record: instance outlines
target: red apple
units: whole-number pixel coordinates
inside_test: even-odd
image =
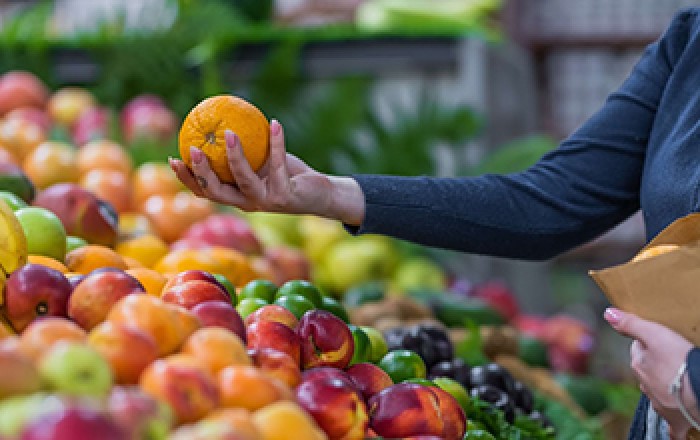
[[[302,365],[304,369],[320,366],[329,366],[343,369],[348,366],[354,351],[354,342],[352,334],[346,323],[331,313],[323,310],[312,310],[305,313],[302,317],[297,328],[297,332],[302,343]]]
[[[441,415],[439,399],[434,387],[430,387],[409,383],[400,383],[385,389],[368,400],[368,408],[370,419],[370,426],[379,436],[391,438],[402,438],[423,435],[431,435],[442,437],[445,429],[445,425]]]
[[[319,426],[328,436],[329,440],[363,440],[368,424],[368,416],[365,403],[353,388],[348,386],[342,381],[330,378],[321,378],[319,379],[303,381],[296,389],[296,398],[298,403],[312,416]]]
[[[71,136],[75,145],[82,146],[89,142],[95,140],[108,138],[111,115],[110,110],[103,107],[89,107],[83,111],[71,127]]]
[[[246,317],[245,322],[246,327],[248,327],[254,323],[260,321],[273,321],[278,322],[287,326],[293,330],[297,327],[298,321],[295,315],[290,311],[284,307],[274,304],[266,305],[258,309]]]
[[[220,301],[230,305],[230,298],[226,291],[214,284],[209,282],[197,280],[187,281],[181,284],[177,284],[170,287],[166,286],[161,295],[161,299],[166,302],[179,305],[189,310],[198,304],[209,301]]]
[[[199,319],[202,327],[221,327],[227,329],[240,337],[243,342],[246,343],[246,333],[244,323],[240,315],[237,311],[230,303],[226,303],[222,301],[215,300],[213,301],[207,301],[196,304],[190,311]]]
[[[111,206],[77,184],[69,183],[62,183],[51,186],[38,194],[33,203],[34,205],[48,209],[58,216],[65,228],[67,235],[80,237],[92,244],[111,246],[116,242],[118,229],[118,221],[116,213]]]
[[[376,365],[369,363],[358,363],[348,368],[346,372],[349,377],[366,401],[379,392],[393,385],[393,381],[387,373]]]
[[[48,96],[48,90],[42,81],[32,73],[21,71],[11,71],[0,76],[0,117],[12,110],[23,107],[31,107],[44,108]]]
[[[271,348],[285,353],[292,357],[297,364],[300,364],[301,354],[301,342],[298,335],[287,326],[278,322],[270,321],[258,321],[249,326],[246,331],[248,348],[253,349]]]
[[[68,303],[68,316],[86,330],[90,330],[105,320],[113,305],[123,297],[133,294],[145,294],[145,290],[139,281],[123,271],[104,271],[89,273],[73,290]]]
[[[183,234],[182,239],[187,243],[197,245],[215,246],[232,248],[246,254],[260,254],[262,251],[262,247],[253,230],[250,226],[247,221],[233,214],[219,214],[211,216],[204,220],[194,224]]]
[[[152,95],[140,95],[128,102],[122,110],[120,118],[122,130],[127,141],[132,142],[140,138],[144,138],[162,141],[168,141],[176,134],[178,123],[176,116],[165,104],[159,97]]]
[[[5,315],[12,326],[17,332],[21,332],[36,318],[46,316],[66,316],[67,303],[72,290],[72,286],[62,273],[46,266],[35,264],[26,264],[11,274],[7,281],[5,289]]]
[[[278,379],[284,383],[292,389],[298,385],[302,380],[302,375],[299,365],[292,357],[287,354],[277,350],[269,348],[262,348],[258,349],[249,349],[248,353],[254,365],[269,375]]]
[[[87,407],[68,408],[36,419],[25,429],[20,438],[22,440],[77,440],[82,439],[119,440],[130,440],[130,437],[111,420],[108,415]]]

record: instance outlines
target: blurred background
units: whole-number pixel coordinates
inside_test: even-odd
[[[252,101],[269,117],[278,118],[286,126],[289,150],[323,172],[339,174],[364,173],[453,176],[514,172],[524,169],[557,144],[602,105],[607,95],[622,82],[648,43],[659,37],[677,10],[698,3],[688,0],[215,0],[0,0],[0,71],[25,70],[37,74],[52,90],[75,85],[91,91],[102,106],[114,115],[136,95],[157,94],[179,120],[205,96],[232,92]],[[612,232],[552,261],[533,263],[483,257],[396,244],[405,253],[437,263],[446,281],[437,287],[465,291],[490,283],[515,295],[520,312],[529,316],[568,316],[584,324],[596,338],[586,373],[618,382],[629,382],[627,342],[609,331],[600,318],[607,301],[586,272],[627,261],[644,243],[644,226],[637,215]],[[168,155],[178,155],[175,135],[131,145],[134,162],[164,161]],[[285,241],[284,234],[260,227],[259,235],[270,242]],[[317,272],[319,283],[348,286]],[[74,133],[58,130],[52,136],[70,138]],[[361,273],[355,281],[365,281],[373,277]]]

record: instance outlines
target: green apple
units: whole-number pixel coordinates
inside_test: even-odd
[[[52,389],[69,395],[86,396],[100,396],[107,395],[113,384],[113,376],[109,364],[98,352],[89,346],[77,343],[59,342],[52,346],[49,350],[41,359],[39,365],[39,372],[43,379]]]
[[[28,206],[26,202],[21,198],[17,195],[11,192],[7,191],[0,191],[0,198],[7,203],[10,208],[14,211],[16,211],[21,208],[24,208]]]
[[[66,239],[66,253],[72,252],[71,251],[82,247],[88,245],[87,241],[80,237],[72,236],[67,236]]]
[[[66,231],[60,219],[52,212],[46,209],[38,207],[25,207],[14,212],[23,229],[27,239],[28,251],[29,255],[42,255],[50,257],[60,261],[64,260],[66,252]]]
[[[329,250],[322,262],[331,278],[329,280],[332,289],[336,292],[343,293],[353,286],[368,281],[385,279],[392,274],[396,264],[397,256],[397,250],[391,239],[385,237],[368,235],[366,236],[354,237],[342,240],[334,245]]]
[[[393,277],[393,282],[395,289],[400,292],[405,292],[416,289],[424,289],[441,291],[445,289],[447,285],[447,278],[443,269],[436,263],[424,257],[416,257],[400,263]]]

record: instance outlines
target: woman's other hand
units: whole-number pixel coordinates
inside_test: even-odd
[[[632,370],[639,381],[641,391],[648,396],[655,411],[669,423],[673,439],[685,439],[690,426],[682,414],[675,399],[669,392],[669,386],[675,378],[681,365],[686,359],[688,352],[693,348],[693,344],[677,333],[662,325],[642,319],[634,315],[610,307],[605,313],[604,317],[618,333],[634,339],[630,349],[630,361]],[[698,405],[686,373],[682,386],[683,403],[698,421]]]
[[[197,196],[205,197],[219,203],[234,206],[246,211],[261,211],[296,214],[312,214],[339,220],[351,225],[360,225],[364,216],[364,196],[360,187],[354,179],[347,177],[336,177],[323,174],[311,168],[298,158],[286,152],[283,129],[279,121],[273,120],[270,124],[270,154],[267,162],[258,173],[253,171],[244,156],[239,139],[232,131],[225,131],[228,163],[236,184],[222,183],[211,168],[209,163],[202,151],[196,148],[191,149],[192,169],[188,168],[181,160],[171,159],[170,164],[180,180]]]

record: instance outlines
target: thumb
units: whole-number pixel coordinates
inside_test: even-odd
[[[646,346],[645,342],[648,338],[653,336],[658,326],[658,324],[643,319],[633,314],[624,312],[615,308],[607,308],[604,314],[605,320],[620,334],[639,341],[642,345]]]

